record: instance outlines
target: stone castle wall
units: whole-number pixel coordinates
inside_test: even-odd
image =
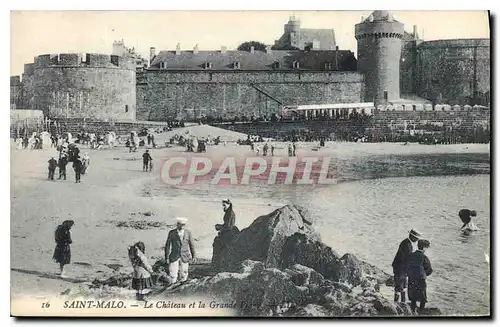
[[[363,75],[355,72],[303,72],[245,71],[237,72],[156,70],[139,73],[137,79],[137,119],[157,121],[179,118],[192,118],[204,115],[220,116],[227,118],[246,116],[262,116],[280,112],[280,105],[269,97],[277,99],[285,105],[361,102],[364,85]]]
[[[442,137],[443,133],[461,135],[463,141],[467,137],[474,136],[477,131],[481,130],[486,131],[491,130],[490,109],[481,108],[457,111],[386,111],[374,110],[373,116],[363,128],[365,130],[364,135],[377,142],[394,140],[396,135],[403,135],[406,128],[406,135],[410,135],[409,130],[415,130],[417,135],[421,133],[427,135],[438,135]],[[302,131],[323,136],[335,135],[336,140],[341,136],[341,132],[347,128],[350,132],[354,132],[354,124],[348,121],[336,120],[323,121],[319,120],[309,120],[305,121],[265,122],[227,124],[215,124],[215,126],[243,133],[265,137],[278,137]]]
[[[418,46],[417,70],[418,76],[418,83],[417,94],[422,97],[438,103],[447,103],[451,105],[457,104],[461,105],[468,104],[472,105],[476,104],[489,105],[490,97],[490,39],[470,39],[468,40],[445,40],[424,42]],[[474,92],[476,101],[474,101]]]
[[[51,118],[69,117],[74,118],[115,119],[136,120],[136,76],[135,65],[122,57],[97,54],[88,54],[84,56],[77,54],[60,54],[58,55],[43,55],[36,57],[34,63],[25,65],[25,70],[22,81],[22,88],[23,108],[43,110],[45,115]]]

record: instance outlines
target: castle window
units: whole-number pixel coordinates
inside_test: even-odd
[[[234,62],[233,64],[233,68],[236,69],[240,69],[240,62]]]
[[[295,69],[299,69],[300,67],[300,63],[298,61],[294,61],[293,64],[293,68]]]
[[[326,64],[325,62],[325,70],[331,70],[332,68],[332,63],[327,62]]]
[[[167,65],[166,66],[166,62],[160,62],[160,69],[166,69]]]
[[[125,112],[127,113],[129,109],[128,105],[125,105]]]

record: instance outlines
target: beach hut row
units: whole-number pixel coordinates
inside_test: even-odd
[[[438,104],[434,106],[431,104],[397,104],[393,105],[392,104],[388,105],[380,105],[376,108],[381,111],[465,111],[485,109],[489,109],[489,107],[477,105],[472,106],[468,105],[461,106],[457,105],[452,106],[447,104]]]

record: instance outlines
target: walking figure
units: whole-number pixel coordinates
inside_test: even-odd
[[[78,156],[74,159],[73,164],[73,168],[75,172],[75,181],[76,183],[80,183],[81,181],[81,174],[83,169],[83,165],[82,160],[80,156]]]
[[[66,179],[66,168],[68,161],[68,156],[66,152],[61,152],[61,153],[58,164],[59,168],[59,177],[58,179],[64,178],[65,181]]]
[[[146,150],[142,157],[143,157],[143,171],[145,171],[147,172],[150,167],[151,165],[152,167],[152,158],[150,154],[149,155],[149,150]]]
[[[56,244],[53,256],[53,260],[60,264],[60,277],[67,277],[64,270],[64,266],[71,262],[71,253],[70,244],[72,244],[71,229],[74,224],[74,220],[65,220],[62,224],[58,226],[55,232],[55,242]]]
[[[58,164],[54,157],[50,157],[52,158],[48,161],[49,166],[48,167],[48,179],[53,180],[54,180],[54,176],[55,170]]]

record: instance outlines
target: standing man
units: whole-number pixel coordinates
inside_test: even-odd
[[[68,157],[67,153],[63,150],[60,155],[59,162],[58,161],[59,173],[59,177],[58,179],[64,178],[65,181],[66,179],[66,166],[68,163]]]
[[[187,218],[180,217],[176,219],[177,221],[177,228],[172,230],[169,232],[165,247],[165,260],[168,265],[169,270],[169,274],[172,279],[171,283],[173,284],[177,282],[178,276],[181,283],[186,281],[188,277],[189,262],[195,263],[195,256],[194,241],[191,232],[183,227],[187,224]]]
[[[152,158],[149,153],[149,149],[148,151],[147,149],[143,155],[143,171],[148,171],[150,165],[150,161],[152,161]]]
[[[409,236],[400,243],[399,247],[392,264],[394,276],[394,284],[395,290],[394,301],[398,303],[400,299],[402,303],[406,303],[406,295],[405,291],[408,285],[407,276],[409,258],[412,253],[417,250],[417,243],[421,236],[422,235],[413,229],[409,232]]]
[[[76,183],[80,183],[81,181],[81,174],[83,169],[83,165],[81,157],[79,155],[74,159],[73,164],[73,168],[75,172],[75,176],[76,180],[75,181]]]

